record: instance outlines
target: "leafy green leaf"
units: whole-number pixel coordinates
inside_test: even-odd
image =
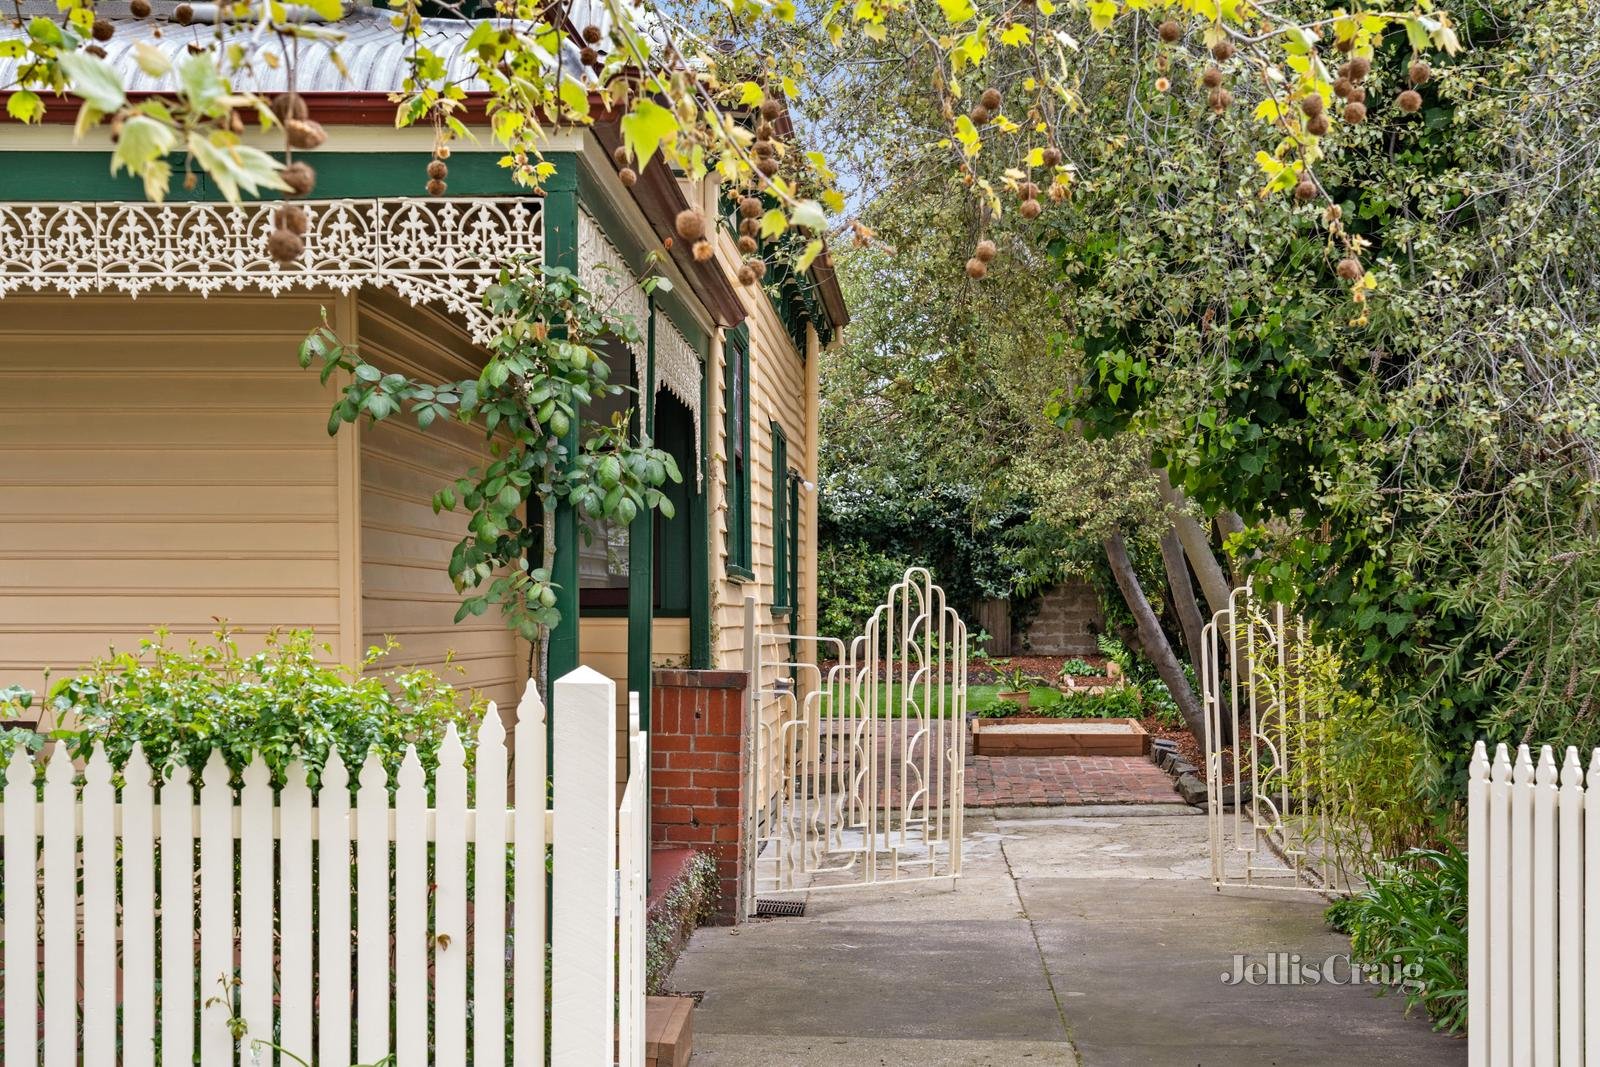
[[[65,53],[58,58],[58,62],[74,93],[103,113],[116,112],[126,101],[126,94],[119,75],[109,63],[99,57],[84,53]]]

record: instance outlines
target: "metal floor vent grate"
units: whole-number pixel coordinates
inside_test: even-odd
[[[798,917],[804,915],[806,906],[804,900],[792,900],[758,899],[756,903],[755,917]]]

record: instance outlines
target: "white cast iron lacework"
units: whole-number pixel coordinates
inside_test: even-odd
[[[637,283],[633,272],[617,248],[605,235],[598,223],[589,214],[580,211],[578,232],[579,278],[585,286],[602,297],[602,303],[609,303],[613,315],[631,320],[639,331],[641,338],[646,338],[651,311],[648,298]],[[687,406],[691,413],[694,427],[695,467],[699,472],[701,368],[699,355],[665,315],[657,315],[656,354],[657,381]],[[629,348],[633,356],[636,381],[644,382],[648,372],[648,347],[642,342]]]
[[[227,290],[259,290],[277,294],[291,289],[385,287],[414,302],[432,301],[458,317],[480,343],[490,341],[497,329],[492,316],[482,308],[481,295],[505,262],[518,255],[543,256],[542,209],[536,199],[389,199],[299,200],[310,218],[305,253],[297,264],[278,265],[265,254],[275,203],[0,203],[0,298],[15,291],[60,291],[72,294],[119,291],[135,296],[155,290],[196,292],[203,296]]]
[[[658,381],[688,408],[692,417],[695,458],[695,475],[697,489],[704,488],[699,457],[701,437],[701,383],[702,365],[699,355],[672,322],[663,314],[657,317],[656,338],[656,366]]]

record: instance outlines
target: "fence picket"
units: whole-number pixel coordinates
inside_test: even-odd
[[[192,818],[194,796],[187,767],[180,764],[172,768],[168,779],[159,789],[161,844],[161,911],[162,933],[161,956],[161,1022],[163,1067],[190,1067],[194,1058],[193,1018],[196,1007],[195,984],[194,867],[195,863],[194,834]]]
[[[428,966],[426,814],[427,800],[424,773],[414,747],[409,745],[397,776],[398,786],[395,799],[395,935],[394,968],[395,1045],[397,1067],[426,1067],[428,1038]]]
[[[1559,940],[1559,1062],[1562,1067],[1583,1067],[1583,1005],[1584,1001],[1582,917],[1583,851],[1583,773],[1577,749],[1569,746],[1565,753],[1558,804],[1559,810],[1559,917],[1557,921]]]
[[[240,1013],[246,1027],[241,1049],[247,1056],[256,1041],[272,1041],[274,1030],[272,1002],[274,880],[272,811],[273,797],[271,774],[258,752],[244,770],[240,802],[240,896],[239,905]]]
[[[467,781],[464,750],[454,724],[450,723],[439,750],[435,792],[436,822],[433,954],[434,966],[434,1063],[466,1063],[466,986],[469,943],[467,928],[467,856],[466,833]]]
[[[38,917],[37,897],[38,855],[35,827],[37,796],[35,782],[35,766],[23,745],[15,746],[7,768],[4,801],[5,868],[3,885],[6,903],[4,960],[5,966],[3,1033],[8,1067],[37,1067],[38,1003],[34,976],[38,972],[37,949]]]
[[[529,680],[518,708],[514,740],[515,753],[514,882],[513,979],[512,1013],[513,1023],[513,1061],[517,1067],[540,1067],[545,1061],[545,972],[546,934],[545,879],[546,829],[543,814],[547,784],[547,732],[545,707],[534,680]]]
[[[1557,1005],[1557,940],[1556,923],[1558,913],[1556,835],[1557,823],[1558,773],[1551,746],[1541,747],[1533,796],[1532,936],[1531,941],[1532,971],[1531,978],[1532,1000],[1533,1056],[1531,1062],[1535,1067],[1556,1067]]]
[[[1506,744],[1497,745],[1489,791],[1489,847],[1488,851],[1489,917],[1486,934],[1489,956],[1489,989],[1510,990],[1512,978],[1510,917],[1511,913],[1511,810],[1512,768]],[[1489,1027],[1490,1063],[1498,1065],[1511,1063],[1511,998],[1507,996],[1489,997],[1490,1023]]]
[[[350,987],[351,967],[350,862],[351,858],[349,774],[336,748],[332,748],[324,764],[317,799],[318,833],[317,855],[318,869],[317,1020],[319,1061],[324,1064],[349,1063],[352,1057]]]
[[[368,753],[360,775],[357,822],[358,885],[357,900],[358,973],[357,978],[357,1057],[362,1064],[373,1063],[388,1057],[391,1050],[390,1013],[391,981],[390,958],[390,853],[388,776],[376,751]]]
[[[280,992],[280,1045],[294,1055],[309,1061],[313,1058],[312,1029],[313,956],[312,949],[313,922],[312,807],[306,768],[298,759],[287,767],[280,797],[279,894],[278,915],[281,942],[278,987]]]
[[[117,888],[114,819],[115,792],[112,783],[112,768],[101,744],[96,744],[85,767],[82,800],[83,825],[81,846],[83,867],[82,946],[82,1034],[83,1062],[87,1064],[115,1063],[118,1032],[116,1012],[116,978],[117,968],[116,907]]]
[[[499,711],[491,701],[479,728],[476,756],[474,805],[476,812],[473,943],[474,1067],[503,1067],[505,1034],[506,882],[506,809],[507,797],[505,732]]]
[[[614,1055],[615,1019],[615,913],[614,880],[617,821],[614,786],[616,762],[615,685],[609,678],[590,668],[581,667],[554,683],[554,737],[558,761],[554,767],[554,857],[551,944],[552,994],[551,1061],[554,1067],[589,1067],[610,1061]]]
[[[1488,896],[1487,865],[1482,862],[1469,862],[1468,877],[1468,1025],[1469,1067],[1488,1067],[1488,967],[1487,948]],[[1485,744],[1481,740],[1475,743],[1468,770],[1468,856],[1481,858],[1488,855],[1488,783],[1489,765]]]
[[[645,881],[648,859],[648,742],[631,697],[627,777],[619,810],[615,790],[614,684],[594,671],[581,669],[555,683],[565,713],[554,741],[562,773],[555,811],[547,802],[545,707],[531,683],[519,705],[515,776],[509,775],[505,725],[494,707],[477,731],[476,789],[470,796],[463,738],[448,728],[431,783],[414,748],[408,748],[390,797],[388,775],[377,753],[367,753],[354,806],[349,771],[337,752],[329,752],[315,804],[305,765],[290,763],[279,790],[260,752],[250,757],[238,789],[220,749],[210,753],[196,791],[185,765],[157,774],[137,744],[119,773],[99,744],[84,766],[81,796],[71,755],[59,744],[45,762],[42,800],[33,756],[19,747],[5,765],[0,832],[6,912],[0,1044],[7,1067],[76,1067],[80,1063],[154,1067],[158,1045],[162,1067],[377,1062],[399,1053],[393,1067],[505,1067],[508,1011],[517,1067],[644,1064]],[[545,919],[547,819],[556,824],[555,923]],[[545,966],[554,972],[552,1051],[546,1056]],[[514,915],[511,989],[507,996],[507,925]],[[511,862],[515,909],[508,909],[506,863]]]
[[[1511,792],[1511,886],[1510,890],[1512,983],[1511,988],[1511,1029],[1515,1063],[1531,1066],[1533,1059],[1533,910],[1535,903],[1533,893],[1534,784],[1535,770],[1528,744],[1518,746]]]
[[[154,1058],[155,908],[136,905],[122,909],[123,1001],[122,1036],[122,1067],[149,1067]],[[155,849],[153,793],[150,769],[140,744],[136,742],[123,769],[121,838],[122,842],[122,900],[155,904],[154,866]]]
[[[1581,934],[1584,946],[1584,982],[1585,1018],[1595,1023],[1584,1028],[1585,1057],[1589,1064],[1600,1064],[1600,748],[1591,753],[1587,776],[1588,789],[1585,798],[1584,823],[1584,920]]]
[[[65,745],[57,744],[46,766],[44,796],[43,873],[43,914],[44,962],[43,993],[44,1067],[77,1067],[77,902],[76,793],[73,783],[74,769]]]
[[[214,750],[202,772],[200,796],[200,970],[199,978],[200,1058],[202,1067],[232,1067],[234,1043],[229,1024],[235,992],[233,921],[234,837],[232,823],[233,796],[228,769],[219,750]]]

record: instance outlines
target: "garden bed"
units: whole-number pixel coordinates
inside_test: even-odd
[[[1138,719],[1128,718],[1067,718],[1025,715],[1014,715],[1001,718],[974,718],[974,754],[986,756],[1139,756],[1148,755],[1150,738]]]

